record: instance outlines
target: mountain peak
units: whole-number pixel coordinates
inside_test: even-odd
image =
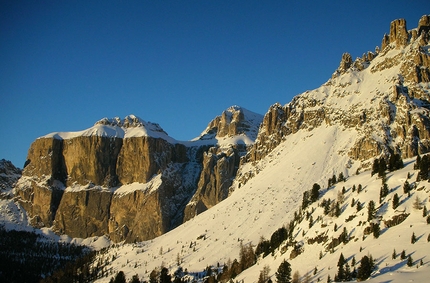
[[[118,117],[110,118],[103,118],[98,121],[91,127],[83,131],[71,132],[57,132],[51,133],[42,137],[43,138],[69,139],[81,136],[97,136],[108,137],[125,138],[147,136],[157,138],[162,138],[171,143],[176,143],[176,141],[170,137],[168,135],[161,127],[159,124],[146,121],[136,116],[131,114],[122,119]]]
[[[209,123],[207,127],[196,140],[206,140],[228,138],[239,136],[247,137],[244,144],[250,144],[254,142],[257,136],[259,127],[263,119],[263,116],[239,106],[233,105],[222,112],[222,114],[216,117]]]

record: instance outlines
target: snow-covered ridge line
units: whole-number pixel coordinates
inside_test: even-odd
[[[249,145],[253,144],[256,138],[260,124],[262,120],[263,116],[248,110],[239,106],[234,105],[225,110],[222,114],[227,116],[229,121],[232,122],[232,116],[240,112],[244,114],[245,123],[249,129],[245,133],[241,133],[236,135],[227,135],[222,137],[215,135],[207,135],[210,129],[206,128],[200,136],[189,141],[179,141],[171,137],[163,130],[159,124],[145,121],[134,115],[129,115],[122,119],[118,117],[110,118],[104,118],[98,121],[91,127],[82,131],[66,132],[54,132],[38,138],[52,138],[62,140],[71,139],[84,136],[87,137],[95,136],[127,139],[125,138],[144,137],[161,138],[172,144],[183,144],[187,146],[195,146],[216,144],[220,145],[239,144]],[[205,138],[201,138],[205,135]],[[217,116],[217,118],[222,116]]]
[[[44,136],[39,138],[69,139],[70,139],[82,136],[94,136],[118,138],[146,137],[161,138],[171,143],[178,143],[175,139],[171,138],[158,124],[146,121],[134,115],[129,115],[122,119],[118,117],[112,118],[104,118],[98,121],[91,127],[83,131],[69,132],[54,132]]]

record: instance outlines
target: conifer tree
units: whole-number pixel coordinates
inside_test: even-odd
[[[357,200],[356,207],[358,213],[362,208],[362,203],[361,205],[360,201]]]
[[[411,256],[409,255],[408,257],[407,264],[409,267],[413,266],[413,260]]]
[[[429,171],[429,159],[428,155],[424,155],[421,160],[420,162],[420,166],[419,179],[422,180],[426,180],[428,179]]]
[[[115,283],[126,283],[126,279],[125,275],[123,271],[119,271],[115,277],[116,278],[112,281]]]
[[[361,281],[363,281],[370,277],[371,271],[372,273],[371,263],[369,257],[365,256],[364,255],[360,262],[360,266],[357,273],[357,279]]]
[[[387,166],[384,158],[381,158],[379,162],[378,176],[381,177],[385,177],[386,173],[384,172],[387,170]]]
[[[344,266],[345,262],[345,260],[343,254],[341,253],[337,264],[338,268],[338,272],[335,277],[335,281],[342,281],[346,279]]]
[[[275,274],[276,280],[277,278],[277,283],[290,283],[291,281],[291,265],[284,259],[283,261],[278,268],[277,272]]]
[[[372,229],[373,235],[375,238],[379,238],[380,234],[380,228],[379,224],[375,223],[372,224]]]
[[[374,160],[372,167],[371,176],[372,176],[377,173],[378,173],[379,169],[379,159],[377,158],[375,159]]]
[[[411,243],[414,244],[417,240],[415,235],[413,231],[411,238]]]
[[[392,204],[393,209],[396,209],[398,207],[399,203],[399,198],[397,193],[395,193],[393,197]]]
[[[408,181],[407,180],[404,182],[403,189],[404,193],[407,194],[411,191],[411,187]]]
[[[422,216],[425,217],[427,216],[427,210],[426,206],[423,206],[423,212]]]
[[[371,221],[375,218],[376,214],[375,204],[373,200],[370,200],[368,206],[368,216],[367,220],[370,222]]]
[[[406,257],[405,251],[404,249],[401,253],[400,257],[402,261],[403,260],[407,258]]]
[[[397,255],[396,251],[394,248],[392,255],[392,259],[396,259]]]
[[[319,184],[315,183],[314,182],[311,192],[311,202],[314,202],[318,200],[319,195],[319,191],[321,188]]]

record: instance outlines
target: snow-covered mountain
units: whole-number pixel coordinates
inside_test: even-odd
[[[354,61],[345,53],[339,67],[328,82],[319,88],[299,95],[286,105],[274,104],[265,116],[254,146],[243,159],[228,198],[173,230],[151,241],[115,247],[100,258],[116,258],[105,267],[118,271],[122,270],[128,278],[135,274],[148,281],[151,271],[164,266],[173,275],[179,264],[193,279],[200,280],[209,266],[218,271],[225,266],[232,268],[236,259],[240,261],[240,245],[253,245],[254,249],[262,239],[270,239],[279,228],[294,224],[292,239],[286,240],[267,257],[260,256],[255,264],[238,275],[234,280],[250,282],[257,282],[260,273],[267,264],[270,270],[268,275],[274,280],[276,270],[284,258],[290,262],[293,271],[298,271],[303,279],[327,281],[329,275],[333,281],[338,270],[337,263],[342,252],[351,269],[357,268],[362,257],[371,255],[376,263],[370,282],[404,282],[408,280],[423,282],[430,273],[428,257],[430,250],[428,241],[429,229],[421,207],[428,205],[430,188],[427,181],[416,182],[418,170],[414,170],[414,158],[404,160],[405,168],[387,174],[388,194],[379,200],[383,179],[371,175],[370,169],[375,158],[387,158],[399,154],[405,158],[428,152],[429,120],[429,58],[428,34],[425,27],[430,25],[426,15],[418,28],[407,32],[404,21],[393,21],[389,37],[384,36],[383,49],[368,53]],[[321,186],[318,200],[303,210],[301,206],[304,192],[311,190],[314,183]],[[340,203],[340,216],[325,215],[321,204],[329,199],[331,204]],[[376,217],[369,222],[367,212],[372,199],[376,205]],[[413,258],[413,267],[406,266],[406,259],[400,260],[399,255],[403,250]],[[373,223],[380,225],[381,230],[378,238],[369,233]],[[338,245],[334,244],[345,228],[348,240]],[[407,214],[407,219],[394,227],[389,221]],[[408,195],[402,191],[406,180],[415,188]],[[395,193],[401,199],[399,207],[393,208],[392,204]],[[345,175],[346,181],[333,183],[333,176]],[[302,253],[294,258],[292,251],[297,249]],[[419,240],[411,244],[412,232]],[[107,283],[111,275],[98,280]],[[357,211],[358,201],[363,208]],[[395,248],[396,258],[391,257]],[[352,258],[357,262],[353,267]],[[359,184],[362,190],[357,192]]]
[[[238,168],[241,156],[245,155],[248,147],[254,142],[262,116],[240,107],[235,106],[226,110],[209,124],[207,131],[217,133],[209,139],[207,134],[191,141],[178,141],[171,137],[157,124],[145,121],[133,115],[123,118],[102,119],[86,130],[75,132],[55,132],[36,139],[30,148],[23,176],[17,184],[15,191],[18,200],[28,213],[32,224],[37,227],[51,227],[58,233],[81,238],[108,235],[114,241],[133,241],[151,239],[168,231],[226,198]],[[152,216],[142,220],[137,217],[143,213]]]
[[[318,88],[298,95],[289,104],[273,104],[264,117],[235,106],[228,109],[212,121],[199,137],[187,143],[163,139],[161,127],[131,116],[125,119],[105,119],[88,130],[75,134],[55,133],[39,139],[29,152],[29,161],[15,190],[21,204],[32,217],[52,224],[55,231],[71,234],[81,226],[86,228],[77,235],[130,242],[114,245],[100,253],[90,267],[97,271],[97,282],[108,282],[120,270],[129,278],[136,274],[147,281],[164,267],[172,276],[179,270],[184,279],[207,281],[208,267],[216,273],[225,272],[219,279],[257,282],[262,271],[273,280],[280,263],[287,260],[304,281],[328,281],[329,276],[333,280],[338,272],[338,261],[342,253],[351,271],[359,267],[364,256],[372,257],[375,263],[369,282],[425,282],[430,274],[429,214],[426,210],[429,200],[428,163],[422,162],[415,170],[416,156],[430,152],[430,47],[429,42],[430,16],[423,16],[415,29],[407,30],[405,20],[393,21],[379,48],[355,60],[347,53],[343,54],[339,67],[325,84]],[[261,255],[251,264],[243,264],[244,247],[252,246],[254,252],[259,244],[272,239],[283,226],[288,234],[265,256]],[[403,158],[405,167],[379,174],[370,173],[376,160],[388,163],[399,156]],[[136,231],[149,231],[157,237],[144,241]],[[51,213],[42,212],[38,197],[51,205]],[[93,161],[75,157],[77,147],[84,152],[83,156],[97,156]],[[398,256],[403,251],[413,259],[410,267]],[[306,201],[316,183],[320,188],[315,199]],[[58,197],[54,192],[61,194],[61,200],[57,207],[50,204]],[[91,151],[88,142],[98,145],[100,150]],[[141,156],[153,158],[149,164],[139,160]],[[372,200],[375,205],[374,216],[368,213]],[[101,163],[103,170],[90,171],[84,168],[98,168]],[[71,228],[60,224],[73,222],[77,224]],[[108,220],[101,211],[109,211]],[[399,205],[392,204],[398,196]],[[107,207],[103,199],[110,199]]]

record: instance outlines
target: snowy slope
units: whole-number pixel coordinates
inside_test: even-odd
[[[149,242],[117,247],[110,250],[109,255],[117,254],[117,259],[108,265],[117,271],[123,270],[129,278],[136,273],[148,280],[149,272],[163,264],[174,272],[178,255],[182,262],[181,266],[191,272],[201,272],[208,266],[226,263],[230,259],[239,258],[239,240],[256,245],[261,237],[269,238],[272,233],[283,225],[287,225],[299,207],[303,191],[309,190],[314,182],[319,182],[324,189],[326,182],[321,176],[331,177],[345,169],[347,175],[355,170],[355,164],[347,171],[344,166],[349,162],[344,158],[335,158],[335,153],[330,153],[335,129],[328,127],[312,134],[302,132],[292,136],[275,151],[272,156],[260,162],[261,172],[221,203],[166,234]],[[357,261],[369,251],[376,260],[378,269],[374,272],[375,280],[394,272],[390,280],[394,282],[403,282],[400,275],[397,279],[398,272],[411,272],[420,277],[421,273],[430,274],[429,261],[425,257],[430,253],[430,244],[425,241],[429,230],[420,211],[414,211],[411,207],[416,193],[423,202],[428,202],[430,186],[426,181],[417,187],[426,186],[423,190],[414,192],[411,198],[406,199],[397,210],[405,209],[412,214],[404,223],[386,230],[382,229],[382,234],[377,241],[370,236],[362,240],[364,226],[357,227],[358,221],[364,221],[367,216],[365,207],[352,222],[345,224],[344,219],[355,212],[355,208],[348,207],[352,197],[366,205],[370,199],[378,200],[381,180],[370,176],[370,172],[366,171],[356,176],[352,176],[344,183],[340,183],[322,194],[321,198],[336,199],[337,191],[345,186],[347,190],[344,210],[339,218],[324,217],[322,221],[329,226],[321,230],[321,223],[317,223],[302,237],[302,231],[308,224],[307,220],[298,225],[296,240],[300,242],[310,235],[327,230],[328,237],[337,237],[344,225],[350,233],[350,237],[354,236],[357,240],[336,248],[333,254],[325,253],[324,260],[318,260],[319,251],[326,249],[321,245],[305,245],[305,253],[290,261],[293,269],[303,274],[318,267],[318,277],[325,279],[329,275],[334,278],[337,260],[341,252],[348,258],[355,255]],[[260,260],[257,264],[239,275],[238,280],[243,279],[247,282],[256,282],[260,271],[266,264],[270,266],[272,276],[284,257],[288,260],[291,248],[284,254],[276,253],[274,257],[270,256]],[[399,194],[408,171],[415,178],[412,161],[408,161],[408,167],[388,175],[388,186],[395,190],[387,196],[388,203],[395,191]],[[391,260],[391,254],[394,247],[399,254],[403,248],[417,260],[423,258],[425,266],[420,268],[410,268]],[[305,160],[298,157],[308,145],[317,143],[325,145],[308,152],[315,158]],[[386,205],[378,212],[385,219],[390,218],[395,212]],[[362,184],[365,190],[355,197],[350,188],[354,184]],[[411,224],[420,240],[413,245],[409,243],[412,232]],[[315,204],[314,220],[321,213]],[[338,223],[339,230],[333,231],[334,223]],[[196,242],[195,247],[190,248],[190,242]],[[281,155],[292,158],[274,158]],[[329,154],[319,154],[325,149]],[[109,282],[107,278],[98,282]],[[363,251],[359,252],[361,246]]]

